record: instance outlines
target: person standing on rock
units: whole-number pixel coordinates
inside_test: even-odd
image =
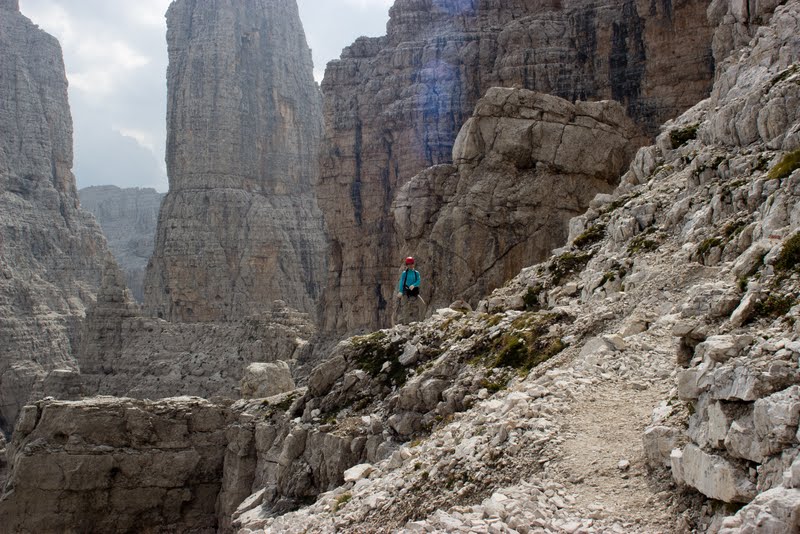
[[[398,282],[395,312],[393,315],[392,325],[399,324],[407,324],[411,322],[419,320],[421,298],[419,294],[419,290],[421,283],[421,278],[419,273],[415,268],[415,261],[413,257],[408,257],[404,261],[405,265]]]

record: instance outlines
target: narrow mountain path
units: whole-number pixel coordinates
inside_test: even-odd
[[[653,532],[671,532],[675,522],[668,511],[668,504],[663,502],[651,479],[647,477],[641,437],[650,420],[653,408],[666,396],[663,388],[653,387],[643,391],[635,389],[624,382],[613,381],[604,384],[583,398],[576,399],[570,415],[564,425],[563,456],[557,460],[554,471],[560,474],[556,479],[570,490],[576,499],[575,506],[584,510],[600,512],[607,518],[617,520],[624,528]]]

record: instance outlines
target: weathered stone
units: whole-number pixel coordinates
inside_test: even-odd
[[[117,271],[117,277],[106,277],[96,305],[89,309],[78,359],[81,369],[84,393],[88,395],[101,394],[153,399],[182,395],[236,399],[241,398],[241,381],[251,363],[268,363],[280,360],[287,362],[304,358],[309,350],[308,342],[315,332],[307,315],[286,308],[281,304],[275,304],[274,311],[252,316],[244,320],[219,323],[181,323],[143,317],[126,294],[121,272]],[[268,390],[272,386],[262,383]]]
[[[0,501],[0,514],[4,519],[4,527],[12,532],[67,531],[87,522],[106,532],[171,528],[211,533],[216,522],[215,505],[220,486],[225,441],[223,409],[200,399],[172,399],[155,403],[122,399],[100,398],[81,402],[43,401],[37,408],[41,415],[32,428],[28,425],[19,427],[11,447],[14,470],[10,482],[13,488]]]
[[[761,534],[784,534],[790,532],[797,532],[800,528],[800,490],[780,487],[760,494],[734,516],[726,519],[719,531],[720,534],[741,534],[757,532]]]
[[[345,482],[357,482],[357,481],[368,477],[375,469],[371,464],[359,464],[345,471],[343,475]]]
[[[54,369],[76,369],[74,357],[79,342],[81,321],[99,286],[103,267],[110,255],[99,228],[91,215],[79,209],[75,178],[73,174],[72,122],[67,97],[67,81],[60,47],[57,41],[20,14],[17,1],[5,0],[0,7],[0,114],[0,213],[0,370],[0,432],[10,435],[20,409],[26,403],[35,389],[41,391],[43,379]]]
[[[167,123],[168,135],[166,155],[170,189],[161,207],[154,251],[145,280],[145,303],[152,314],[170,321],[201,322],[236,320],[270,310],[275,300],[283,300],[291,307],[307,313],[314,312],[325,270],[322,222],[312,184],[316,181],[316,163],[321,132],[321,100],[313,77],[310,51],[305,41],[296,3],[276,0],[250,0],[212,4],[187,0],[176,0],[167,13],[169,54]]]
[[[670,458],[671,452],[678,444],[679,433],[676,429],[664,426],[653,426],[647,428],[643,435],[643,447],[646,459],[651,466],[670,466]]]
[[[747,472],[727,461],[723,457],[707,454],[693,444],[689,444],[680,452],[673,451],[671,458],[673,475],[678,482],[693,487],[708,497],[727,502],[749,502],[756,494],[755,485],[748,477]]]
[[[269,397],[295,389],[295,385],[288,362],[283,361],[277,361],[273,363],[252,363],[247,367],[241,382],[241,392],[242,398],[260,398]]]
[[[324,395],[338,379],[342,377],[347,368],[347,363],[344,357],[340,354],[338,354],[319,365],[314,369],[309,377],[308,384],[310,392],[314,395]]]
[[[767,446],[766,454],[770,455],[780,452],[788,444],[795,442],[800,418],[800,386],[795,385],[787,389],[764,398],[756,400],[753,412],[753,419],[755,431],[760,441]]]
[[[722,363],[741,355],[745,348],[749,346],[753,340],[752,336],[717,335],[708,337],[707,339],[696,346],[695,355],[701,358],[707,358],[713,362]]]
[[[398,210],[390,208],[399,190],[417,176],[405,198],[414,202],[434,191],[447,201],[458,185],[450,167],[418,173],[434,165],[470,160],[484,147],[475,122],[467,123],[477,103],[491,87],[516,85],[571,100],[616,99],[651,135],[663,121],[692,105],[707,94],[712,78],[711,27],[705,20],[706,2],[669,3],[605,2],[594,4],[581,0],[561,2],[493,2],[452,5],[448,0],[428,2],[398,2],[391,11],[386,37],[360,39],[344,50],[340,60],[329,63],[324,81],[326,131],[321,163],[320,201],[332,242],[329,276],[324,300],[323,327],[325,331],[349,332],[388,325],[397,261],[421,245],[427,246],[419,265],[423,275],[423,292],[431,271],[444,272],[432,263],[443,257],[452,264],[457,256],[439,253],[415,231],[402,235],[405,247],[388,246],[398,234]],[[579,163],[583,170],[603,168],[606,153],[588,151],[574,143],[559,148],[558,140],[565,127],[545,120],[531,128],[526,121],[541,118],[532,113],[520,121],[513,117],[482,123],[499,134],[496,154],[506,160],[509,171],[535,176],[534,155],[526,146],[542,146],[537,158],[544,162],[560,162],[563,175],[548,173],[538,182],[548,190],[578,191],[570,162]],[[523,253],[511,246],[530,234],[520,226],[512,239],[493,238],[488,244],[485,269],[506,251],[513,257],[493,269],[491,288],[517,273]],[[495,199],[486,195],[488,181],[471,192],[475,216],[513,201],[526,206],[507,189]],[[573,129],[582,129],[582,119],[603,123],[620,119],[619,113],[579,117]],[[453,203],[453,230],[470,214],[469,208]],[[489,227],[515,222],[511,205],[504,217],[488,218]],[[502,117],[502,109],[486,105],[476,109],[478,115]],[[440,307],[458,296],[436,292]],[[604,186],[581,202],[583,210],[596,192],[611,192]],[[463,132],[454,160],[453,150],[459,131]],[[591,144],[605,142],[605,135],[595,135]],[[586,156],[567,161],[570,152]],[[452,249],[458,242],[437,241]],[[566,223],[557,236],[566,239]],[[547,251],[539,249],[533,257],[542,257]],[[566,129],[574,140],[581,136]],[[420,205],[420,215],[430,208]],[[438,227],[445,236],[445,222]],[[461,180],[462,191],[470,186]]]

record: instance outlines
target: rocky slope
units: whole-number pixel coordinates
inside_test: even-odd
[[[100,282],[101,269],[109,253],[99,228],[92,217],[79,209],[75,179],[72,173],[72,124],[67,97],[67,82],[59,43],[20,13],[17,2],[4,1],[0,5],[0,108],[0,226],[0,400],[0,431],[9,435],[20,409],[51,370],[75,369],[74,352],[79,341],[80,324]]]
[[[721,63],[713,94],[664,128],[655,145],[640,149],[613,195],[598,195],[584,215],[571,220],[568,244],[481,301],[474,312],[463,301],[437,311],[429,320],[345,340],[308,376],[307,387],[271,398],[242,401],[219,408],[189,398],[133,408],[165,418],[119,415],[131,401],[42,402],[28,409],[10,447],[12,475],[0,503],[0,515],[12,518],[18,531],[37,529],[19,510],[58,501],[60,526],[95,513],[90,503],[107,502],[112,516],[139,516],[180,529],[202,517],[223,532],[556,532],[791,532],[800,529],[799,449],[800,279],[800,107],[799,0],[759,13],[765,23],[752,42]],[[191,459],[205,456],[191,454],[194,429],[212,438],[221,425],[226,430],[213,449],[225,449],[224,463],[198,461],[168,480],[149,481],[149,470],[125,467],[140,457],[166,477],[178,463],[160,437],[177,428],[169,443]],[[181,517],[170,501],[147,500],[148,494],[115,502],[112,496],[131,485],[156,486],[169,495],[176,482],[202,480],[215,498],[184,493],[193,515]],[[96,439],[97,419],[131,427],[117,440]],[[216,410],[221,418],[195,428],[193,415]],[[102,467],[99,478],[81,461],[87,454]],[[214,470],[217,478],[195,478],[194,465]],[[75,476],[30,477],[50,470]],[[100,300],[124,310],[124,299]]]
[[[304,312],[314,311],[324,273],[324,239],[316,200],[311,185],[316,179],[316,158],[321,131],[321,99],[312,75],[311,57],[294,1],[258,0],[207,3],[194,0],[176,0],[167,13],[169,54],[167,163],[170,188],[161,208],[154,252],[145,280],[145,303],[152,314],[170,321],[197,322],[235,320],[268,310],[272,302],[279,299]]]
[[[78,190],[81,207],[94,215],[108,241],[108,245],[119,265],[124,271],[127,285],[138,302],[143,302],[143,285],[145,268],[153,251],[154,239],[159,208],[164,196],[153,189],[131,188],[122,189],[115,186],[94,186]]]
[[[696,0],[684,2],[587,2],[583,0],[532,2],[398,0],[391,9],[386,37],[360,39],[344,50],[340,60],[329,63],[322,86],[325,97],[325,137],[321,159],[320,203],[331,239],[330,269],[323,306],[323,330],[342,333],[387,326],[393,285],[404,251],[399,245],[391,206],[400,188],[422,170],[432,165],[449,163],[458,131],[471,115],[478,99],[492,86],[518,86],[573,100],[616,99],[648,133],[708,95],[713,74],[712,46],[714,26],[706,17],[707,2]],[[719,37],[720,51],[731,46],[752,23],[729,16],[724,3],[716,2],[714,23],[728,21],[728,35]],[[495,258],[468,266],[476,273]],[[527,263],[543,260],[544,256],[532,256]],[[460,295],[451,294],[441,298],[454,299]],[[419,264],[424,274],[428,266]],[[482,247],[491,250],[492,242]]]
[[[242,532],[486,531],[643,532],[663,531],[788,532],[800,529],[798,402],[800,251],[797,185],[800,178],[800,117],[794,104],[800,91],[799,1],[782,5],[749,46],[722,63],[713,95],[665,127],[656,145],[641,150],[616,195],[597,197],[594,207],[571,223],[570,244],[545,263],[528,269],[480,305],[479,313],[443,310],[426,322],[351,341],[342,355],[314,373],[304,405],[296,403],[291,436],[306,437],[322,431],[359,437],[353,426],[375,436],[374,416],[383,420],[384,437],[405,441],[438,427],[430,437],[411,442],[381,461],[345,471],[344,485],[322,495],[312,507],[274,519],[273,485],[238,511]],[[282,458],[311,465],[312,454],[287,438]],[[511,366],[531,373],[507,382],[502,369]],[[630,427],[643,431],[642,448],[630,446]],[[690,490],[680,494],[665,477]]]

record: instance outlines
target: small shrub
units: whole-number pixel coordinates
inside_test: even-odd
[[[774,264],[776,271],[784,273],[791,270],[796,270],[800,264],[800,233],[798,233],[787,240]]]
[[[670,131],[670,139],[672,148],[676,149],[692,140],[696,139],[699,126],[699,124],[694,124],[688,126]]]
[[[698,252],[701,256],[705,256],[710,250],[722,244],[722,240],[717,237],[713,237],[715,238],[710,238],[706,239],[700,244],[698,248]]]
[[[377,332],[370,335],[353,338],[352,345],[356,349],[355,360],[361,369],[366,371],[375,378],[384,373],[387,384],[403,385],[407,378],[407,369],[398,361],[403,349],[403,341],[398,341],[393,343],[388,341],[388,336],[383,332]],[[387,371],[381,371],[388,361],[390,365]]]
[[[480,383],[480,387],[484,388],[488,391],[493,394],[504,389],[508,384],[501,381],[490,381],[486,379],[482,379]]]
[[[768,176],[769,179],[782,179],[787,177],[793,173],[796,169],[800,168],[800,148],[785,155],[778,164],[777,164],[769,171]]]
[[[552,283],[558,286],[564,277],[581,272],[593,256],[589,253],[569,253],[569,252],[555,258],[549,266],[549,270],[552,276]]]
[[[729,239],[738,234],[747,226],[747,220],[737,220],[726,225],[722,230],[724,236]]]
[[[589,228],[575,239],[573,242],[574,246],[580,249],[585,248],[593,244],[598,242],[604,238],[606,234],[606,226],[602,224],[598,224]]]
[[[532,287],[528,287],[527,291],[523,297],[523,301],[525,305],[525,309],[529,311],[537,311],[540,307],[539,298],[538,293],[542,290],[541,286],[537,284],[537,285]]]
[[[757,304],[754,311],[753,319],[762,318],[776,318],[788,313],[792,306],[796,303],[796,299],[790,295],[786,296],[774,295],[770,295],[767,299]]]
[[[645,233],[635,237],[630,242],[627,249],[629,254],[633,255],[644,252],[651,252],[657,250],[659,246],[659,242],[655,239],[651,239],[652,232],[649,231]]]

